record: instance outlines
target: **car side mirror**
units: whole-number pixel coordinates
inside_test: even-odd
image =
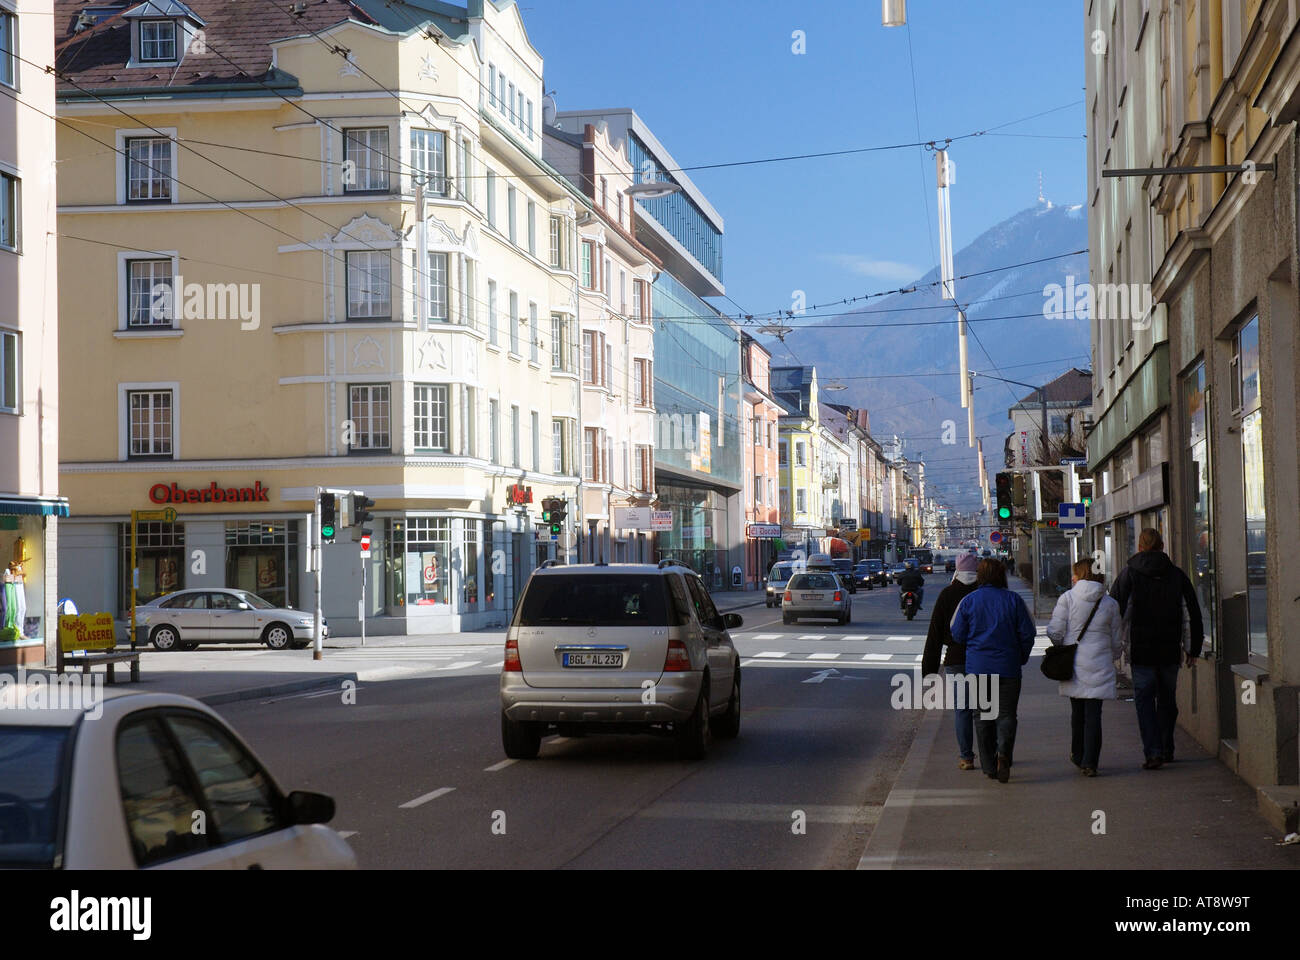
[[[292,791],[287,798],[290,822],[294,825],[323,824],[332,820],[335,814],[335,802],[332,797],[324,794],[305,791]]]
[[[732,613],[724,614],[723,621],[725,629],[736,629],[743,626],[743,618],[738,614]]]

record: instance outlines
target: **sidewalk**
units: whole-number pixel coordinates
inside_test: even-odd
[[[1146,772],[1133,701],[1106,701],[1103,710],[1103,742],[1098,777],[1084,779],[1069,760],[1070,704],[1058,694],[1058,685],[1042,676],[1037,656],[1025,666],[1012,778],[1007,785],[985,777],[979,769],[959,771],[952,711],[927,711],[858,868],[867,869],[1081,868],[1086,869],[1269,869],[1300,867],[1300,845],[1278,847],[1271,827],[1258,813],[1255,791],[1202,749],[1180,728],[1176,733],[1176,763]],[[1023,593],[1028,589],[1022,582],[1012,587]]]

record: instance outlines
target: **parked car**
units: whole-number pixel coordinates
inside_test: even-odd
[[[783,597],[783,623],[790,624],[805,618],[833,618],[842,625],[851,622],[851,601],[848,591],[844,589],[837,576],[828,572],[810,572],[796,575],[788,584]]]
[[[168,594],[136,608],[137,627],[157,650],[194,649],[203,643],[261,642],[275,650],[304,648],[314,639],[315,614],[310,612],[278,607],[249,591],[226,588],[190,588]],[[328,637],[328,623],[322,619],[322,637]]]
[[[83,709],[0,709],[0,867],[128,870],[138,868],[177,869],[356,868],[355,854],[341,836],[325,825],[335,814],[334,800],[320,793],[284,792],[246,743],[209,706],[185,696],[109,689]],[[198,812],[205,814],[205,830],[194,829]]]
[[[658,564],[543,565],[530,576],[507,633],[500,684],[502,741],[508,758],[535,759],[542,739],[554,726],[563,736],[590,733],[659,733],[674,736],[681,758],[696,761],[706,754],[709,735],[728,739],[738,736],[741,705],[740,661],[728,631],[743,625],[739,614],[719,614],[699,575],[678,561],[666,560]]]
[[[766,604],[769,608],[780,605],[783,592],[786,584],[795,571],[795,564],[791,562],[779,562],[774,564],[768,575],[766,586]]]

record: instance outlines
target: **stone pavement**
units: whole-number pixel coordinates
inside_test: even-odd
[[[978,769],[959,770],[952,711],[927,711],[859,865],[860,869],[1082,868],[1087,869],[1235,869],[1300,867],[1300,845],[1278,846],[1280,838],[1259,813],[1255,791],[1180,729],[1176,733],[1176,761],[1155,771],[1142,770],[1143,755],[1131,693],[1119,692],[1124,699],[1104,703],[1103,742],[1098,777],[1085,779],[1069,761],[1070,705],[1055,683],[1040,675],[1036,658],[1025,667],[1013,768],[1007,785],[988,778]],[[1029,588],[1022,582],[1014,584],[1022,594]]]

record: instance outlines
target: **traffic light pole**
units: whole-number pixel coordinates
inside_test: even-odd
[[[322,487],[316,487],[316,494],[311,548],[313,555],[313,563],[315,586],[315,610],[313,648],[313,660],[319,661],[323,658],[322,641],[322,557],[321,512],[320,502],[323,491]]]

